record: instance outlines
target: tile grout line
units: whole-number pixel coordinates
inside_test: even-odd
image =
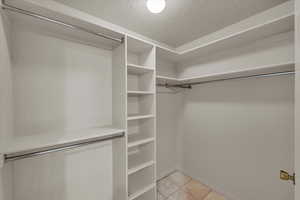
[[[192,196],[194,200],[195,198],[190,193],[183,190],[182,189],[183,187],[193,180],[191,177],[185,175],[181,172],[177,170],[175,170],[172,172],[160,179],[158,180],[161,180],[169,177],[176,172],[178,172],[184,175],[185,176],[190,178],[190,180],[182,185],[181,186],[177,185],[174,181],[170,180],[169,181],[173,183],[173,184],[177,186],[178,189],[177,189],[166,197],[163,195],[158,191],[157,192],[161,194],[164,198],[165,197],[166,200],[168,199],[174,194],[179,191],[185,192],[186,193]]]
[[[184,190],[184,186],[188,185],[193,180],[201,184],[209,189],[208,193],[203,196],[203,198],[200,199],[202,200],[208,199],[207,198],[208,196],[213,193],[220,194],[223,198],[224,196],[214,190],[214,189],[207,185],[199,181],[192,178],[193,177],[188,176],[177,170],[176,170],[163,177],[156,182],[158,182],[163,180],[164,179],[169,179],[167,180],[177,188],[172,192],[166,196],[163,194],[157,188],[157,191],[156,191],[163,199],[164,200],[172,200],[174,199],[170,197],[173,195],[177,192],[182,192],[188,195],[193,199],[191,200],[201,200],[199,199],[197,199],[193,194],[188,191]],[[182,184],[180,184],[171,178],[172,175],[177,172],[189,179],[188,181]]]

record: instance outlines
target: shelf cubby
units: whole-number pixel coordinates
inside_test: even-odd
[[[128,136],[128,148],[129,148],[145,144],[152,142],[156,139],[153,137],[146,136],[142,134],[131,134],[131,136]]]
[[[143,68],[149,68],[154,69],[155,67],[155,47],[152,45],[143,41],[134,38],[128,37],[127,38],[127,63],[128,63],[132,66]]]
[[[146,163],[153,162],[154,164],[154,143],[152,142],[150,143],[149,143],[133,147],[129,148],[128,149],[128,155],[129,153],[128,160],[128,167],[129,171],[145,164]]]
[[[131,147],[137,146],[141,144],[145,144],[151,142],[155,140],[154,129],[154,119],[152,118],[153,119],[148,119],[136,120],[128,121],[128,145],[129,149]]]
[[[132,95],[128,96],[128,103],[127,101],[128,107],[128,116],[137,115],[150,115],[154,114],[155,109],[154,104],[154,95],[139,95],[131,96]]]
[[[148,72],[150,73],[138,74],[128,74],[127,79],[128,91],[142,91],[153,92],[154,90],[155,76],[154,78],[153,72]]]
[[[133,74],[138,75],[146,73],[153,72],[154,70],[155,69],[143,66],[132,64],[128,63],[130,64],[127,64],[127,68],[128,74]]]
[[[155,184],[151,184],[151,185],[145,187],[133,194],[129,197],[129,200],[153,200],[153,198],[156,194],[155,188]]]
[[[128,187],[129,199],[133,199],[138,197],[147,191],[148,187],[150,191],[151,187],[152,188],[155,182],[155,170],[153,165],[152,165],[141,170],[128,176]]]

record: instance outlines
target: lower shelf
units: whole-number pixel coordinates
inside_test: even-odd
[[[4,146],[0,150],[0,154],[4,154],[17,155],[24,153],[33,152],[37,151],[41,149],[45,150],[54,148],[69,144],[75,144],[81,142],[86,142],[118,134],[124,133],[125,131],[121,129],[98,127],[100,128],[95,128],[85,129],[73,131],[55,132],[51,132],[44,134],[29,136],[20,137],[16,138],[6,141]]]
[[[145,115],[141,115],[135,114],[137,115],[129,115],[127,118],[127,120],[137,120],[141,119],[154,118],[154,115],[153,114]]]
[[[133,167],[128,170],[128,175],[130,175],[146,168],[151,166],[155,164],[155,162],[153,161],[150,161],[143,163],[137,166]]]
[[[155,184],[151,184],[151,185],[145,187],[129,196],[129,200],[133,200],[138,198],[139,197],[140,197],[148,192],[150,192],[152,190],[154,191],[150,198],[151,199],[155,199],[153,198],[155,195],[155,190],[154,190],[156,185]]]
[[[154,143],[152,142],[153,143],[148,143],[137,147],[133,147],[128,149],[128,169],[134,169],[141,168],[139,167],[145,165],[145,163],[149,163],[154,161]]]
[[[128,148],[129,148],[145,144],[152,142],[156,139],[155,138],[151,136],[150,137],[146,135],[140,134],[132,134],[128,135]]]
[[[130,199],[133,199],[139,196],[145,192],[148,190],[146,189],[152,189],[148,186],[155,186],[156,182],[155,177],[155,166],[153,165],[151,166],[150,166],[138,171],[135,173],[128,175],[128,195]]]

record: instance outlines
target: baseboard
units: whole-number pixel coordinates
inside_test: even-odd
[[[157,174],[157,181],[158,181],[168,176],[176,171],[178,171],[176,168],[174,169],[170,169],[163,172],[164,173]]]

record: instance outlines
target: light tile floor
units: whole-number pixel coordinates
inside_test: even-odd
[[[223,196],[214,191],[209,187],[185,175],[180,172],[177,171],[164,178],[159,181],[157,185],[158,195],[158,200],[227,200]]]

